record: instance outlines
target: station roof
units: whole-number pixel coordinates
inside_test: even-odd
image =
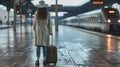
[[[104,0],[105,3],[102,5],[92,5],[90,1],[80,6],[75,6],[77,7],[73,6],[63,6],[62,9],[61,7],[59,11],[66,12],[68,12],[68,14],[66,14],[66,18],[68,16],[72,16],[82,13],[90,11],[97,9],[103,8],[104,6],[113,5],[111,4],[116,3],[119,1],[117,0]],[[28,15],[30,13],[34,14],[34,12],[35,12],[37,8],[35,7],[31,1],[33,0],[20,0],[21,1],[25,2],[23,3],[22,3],[17,4],[16,8],[17,6],[17,11],[21,9],[22,13]],[[9,9],[14,8],[14,0],[0,0],[0,5],[3,5],[7,7],[7,10],[11,10]],[[49,7],[47,8],[51,11],[55,11],[51,8],[53,7]],[[18,1],[19,1],[19,0],[15,0]]]

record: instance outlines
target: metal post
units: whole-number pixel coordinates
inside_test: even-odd
[[[20,0],[19,1],[20,10],[19,8],[20,16],[20,36],[22,42],[22,4]]]
[[[56,14],[55,21],[55,29],[57,33],[58,31],[58,0],[56,0],[56,5],[55,10]]]
[[[7,20],[8,28],[10,23],[9,17],[10,18],[9,16],[10,8],[7,8],[8,16],[8,22]]]
[[[9,18],[10,13],[9,15],[10,9],[9,5],[7,8],[8,16],[7,24],[9,28],[10,21],[9,19],[10,17]]]
[[[14,26],[13,30],[16,31],[16,0],[14,0]]]
[[[19,9],[20,13],[20,28],[22,34],[22,6],[20,4],[20,11]]]
[[[31,28],[32,26],[32,12],[31,14]]]

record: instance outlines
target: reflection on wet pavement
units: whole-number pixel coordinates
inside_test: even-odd
[[[84,30],[74,28],[63,26],[59,26],[59,30],[58,34],[54,32],[53,39],[54,37],[54,45],[56,45],[58,50],[58,61],[56,66],[55,67],[119,67],[120,59],[120,43],[119,39],[110,37],[108,36],[96,35],[98,34],[92,33],[93,34],[84,31]],[[28,27],[24,27],[23,26],[22,31],[20,27],[17,27],[17,31],[15,32],[13,32],[13,28],[6,29],[0,30],[0,67],[35,67],[36,55],[34,43],[34,34],[32,30],[31,26],[26,26]],[[40,62],[40,66],[38,67],[43,67],[43,56],[41,52]],[[45,66],[48,67],[54,67],[53,65],[49,66]],[[54,26],[53,27],[54,29]]]

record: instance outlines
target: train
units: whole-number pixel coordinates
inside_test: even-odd
[[[65,25],[76,27],[87,29],[92,30],[103,32],[109,32],[113,33],[114,32],[118,32],[119,34],[120,30],[120,19],[119,12],[116,8],[112,8],[110,7],[108,8],[104,8],[88,12],[84,13],[74,16],[66,18],[60,21],[60,24]]]

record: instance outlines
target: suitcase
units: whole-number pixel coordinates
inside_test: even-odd
[[[49,45],[47,48],[47,53],[46,62],[48,66],[50,63],[54,63],[55,66],[57,62],[57,47],[53,45]]]

